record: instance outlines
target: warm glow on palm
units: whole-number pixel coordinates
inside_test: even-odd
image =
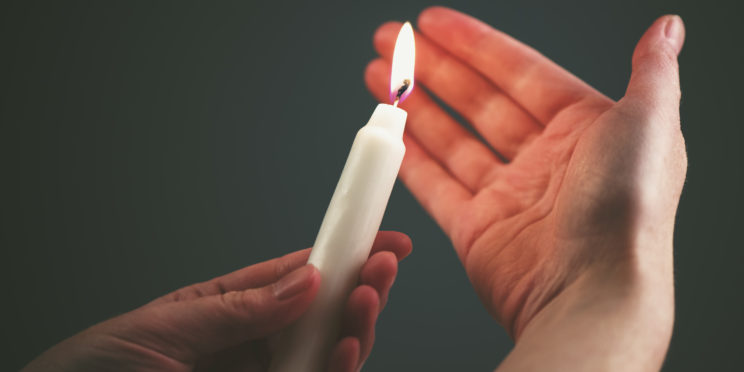
[[[478,294],[491,313],[516,337],[531,317],[575,279],[587,263],[624,255],[592,240],[603,232],[602,240],[638,221],[639,203],[676,203],[684,174],[684,147],[679,129],[669,125],[667,134],[659,136],[659,127],[651,128],[638,119],[646,109],[627,96],[617,104],[529,47],[475,19],[452,10],[436,7],[424,11],[418,21],[416,74],[418,82],[465,118],[504,160],[455,121],[423,89],[419,89],[401,106],[410,113],[405,141],[408,150],[399,176],[451,239]],[[388,100],[387,80],[392,49],[400,23],[383,24],[375,36],[375,46],[382,58],[371,62],[366,73],[367,86],[380,101]],[[682,176],[669,179],[658,170],[670,167]],[[667,185],[666,194],[654,191]]]

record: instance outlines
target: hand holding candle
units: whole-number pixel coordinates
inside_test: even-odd
[[[392,69],[390,91],[392,105],[379,104],[367,124],[358,132],[328,209],[322,223],[308,262],[316,266],[320,272],[322,280],[318,294],[310,308],[290,329],[281,336],[280,346],[270,370],[274,372],[321,372],[325,366],[332,344],[337,341],[342,305],[357,281],[361,267],[368,256],[376,233],[379,227],[405,151],[402,139],[407,113],[396,106],[409,95],[413,87],[413,72],[415,57],[415,50],[412,26],[406,22],[399,32]]]

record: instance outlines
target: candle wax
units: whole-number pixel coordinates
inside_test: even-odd
[[[368,257],[379,227],[405,152],[402,136],[407,115],[404,110],[387,104],[379,104],[367,124],[358,131],[350,152],[313,247],[308,262],[318,268],[321,278],[319,292],[307,312],[285,332],[280,335],[279,347],[272,361],[271,372],[325,372],[327,360],[332,347],[338,342],[341,313],[350,293],[358,283],[360,270]]]

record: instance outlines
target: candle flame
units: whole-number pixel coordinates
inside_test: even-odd
[[[413,29],[409,21],[402,26],[397,38],[393,54],[390,87],[390,101],[397,105],[411,94],[414,84],[415,46]]]

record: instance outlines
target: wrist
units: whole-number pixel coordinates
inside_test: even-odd
[[[533,279],[534,289],[526,296],[510,327],[515,341],[532,320],[553,302],[560,300],[565,304],[580,304],[593,296],[593,301],[630,301],[644,307],[653,308],[654,313],[661,312],[660,316],[673,318],[674,308],[672,238],[673,226],[666,228],[665,224],[639,224],[642,228],[625,229],[624,231],[568,240],[557,240],[554,248],[557,252],[558,262],[546,264],[539,277]]]
[[[671,239],[637,233],[633,239],[627,239],[622,248],[614,247],[610,252],[619,253],[612,259],[599,259],[587,265],[557,294],[537,310],[529,299],[514,329],[516,344],[514,354],[524,349],[533,350],[542,348],[559,362],[567,360],[558,353],[572,353],[576,350],[591,350],[591,356],[576,354],[576,358],[588,359],[586,366],[602,366],[593,370],[658,370],[665,356],[671,336],[674,318],[674,298],[671,251]]]

